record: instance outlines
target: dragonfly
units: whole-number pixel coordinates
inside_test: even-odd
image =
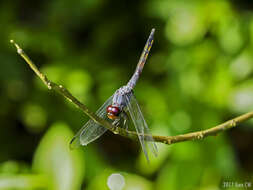
[[[145,64],[154,40],[155,29],[153,28],[148,38],[141,55],[134,73],[126,85],[123,86],[116,90],[112,96],[106,100],[104,104],[96,111],[97,116],[109,121],[115,126],[124,128],[128,131],[128,125],[130,118],[134,126],[143,151],[146,158],[149,163],[148,149],[157,157],[158,150],[156,145],[149,130],[148,126],[144,118],[139,105],[135,96],[133,90],[136,85]],[[75,148],[81,145],[85,146],[90,143],[97,139],[107,131],[108,129],[102,126],[91,119],[90,119],[78,132],[73,138],[70,143],[70,148]]]

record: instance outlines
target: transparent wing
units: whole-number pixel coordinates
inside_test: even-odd
[[[81,145],[86,145],[95,140],[105,133],[107,130],[106,128],[96,123],[91,119],[79,130],[79,131],[73,138],[70,143],[70,148],[72,149],[77,147]],[[109,106],[112,102],[112,100],[113,96],[111,96],[96,112],[97,115],[102,118],[107,119],[107,115],[106,110],[107,106]]]
[[[126,105],[132,120],[137,132],[140,143],[147,160],[149,161],[147,150],[148,147],[156,157],[158,153],[158,151],[148,127],[143,116],[137,101],[133,93],[130,94],[127,94],[125,95],[126,99]],[[145,137],[144,135],[145,133]]]

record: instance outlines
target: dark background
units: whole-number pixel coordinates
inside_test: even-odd
[[[135,68],[151,28],[156,28],[155,39],[148,61],[135,89],[135,93],[147,122],[153,134],[164,135],[175,135],[209,128],[251,110],[253,106],[253,11],[253,3],[249,1],[210,0],[204,1],[193,0],[189,1],[174,0],[124,1],[89,0],[69,1],[65,0],[41,1],[8,1],[0,0],[0,7],[0,93],[0,189],[53,189],[57,190],[94,189],[107,189],[106,180],[111,173],[121,173],[125,178],[126,184],[125,189],[138,188],[143,190],[156,189],[216,189],[220,188],[237,189],[236,183],[244,184],[253,182],[252,176],[253,168],[253,140],[252,121],[245,122],[230,130],[216,136],[193,142],[186,142],[169,146],[158,143],[159,151],[158,159],[151,156],[151,163],[148,165],[141,151],[139,143],[114,135],[109,132],[93,143],[78,150],[70,151],[68,147],[69,141],[88,119],[80,110],[56,93],[48,90],[17,53],[14,47],[8,41],[14,39],[26,52],[50,80],[63,85],[94,112],[117,88],[127,83]]]

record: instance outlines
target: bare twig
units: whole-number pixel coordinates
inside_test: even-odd
[[[18,54],[23,58],[30,67],[49,89],[52,89],[61,94],[80,109],[93,120],[97,123],[105,127],[115,134],[118,134],[130,138],[137,139],[137,133],[133,131],[127,131],[124,129],[116,127],[109,122],[97,116],[94,112],[90,111],[87,107],[76,98],[66,89],[62,86],[50,81],[37,67],[21,48],[12,40],[9,41],[14,44],[17,49]],[[213,127],[209,129],[180,135],[174,136],[155,136],[157,135],[152,136],[155,142],[163,143],[168,145],[180,142],[194,140],[199,140],[204,138],[210,136],[216,135],[221,132],[227,130],[236,126],[240,123],[253,118],[253,111],[252,111],[225,122],[219,125]],[[149,135],[143,134],[147,137]]]

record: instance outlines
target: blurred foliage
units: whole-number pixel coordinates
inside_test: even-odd
[[[94,111],[118,88],[126,83],[133,72],[146,40],[152,27],[156,28],[155,40],[147,63],[135,91],[145,117],[153,134],[168,135],[175,135],[208,128],[240,114],[253,110],[253,58],[252,54],[253,44],[253,5],[251,1],[225,0],[190,0],[106,1],[99,0],[73,1],[62,0],[44,1],[14,1],[1,0],[0,9],[1,38],[0,43],[0,96],[1,100],[0,117],[0,189],[10,190],[41,189],[59,190],[70,189],[108,189],[106,181],[112,172],[120,172],[124,176],[126,184],[125,189],[140,189],[144,190],[157,189],[221,189],[225,182],[253,182],[253,156],[252,152],[253,140],[252,121],[216,137],[211,137],[201,141],[181,143],[169,146],[159,144],[159,158],[151,157],[151,163],[148,165],[138,143],[112,134],[108,132],[95,142],[79,150],[69,151],[68,143],[75,133],[88,119],[80,110],[58,95],[48,90],[16,53],[14,48],[9,44],[9,40],[13,39],[20,44],[41,69],[53,81],[63,85]]]
[[[73,134],[70,131],[68,127],[62,123],[57,123],[52,126],[47,132],[41,141],[35,153],[33,161],[33,169],[38,173],[42,173],[49,177],[50,185],[50,189],[59,189],[63,190],[74,189],[80,189],[80,185],[82,181],[83,177],[84,169],[84,159],[82,153],[79,151],[71,151],[68,145],[71,138]]]

